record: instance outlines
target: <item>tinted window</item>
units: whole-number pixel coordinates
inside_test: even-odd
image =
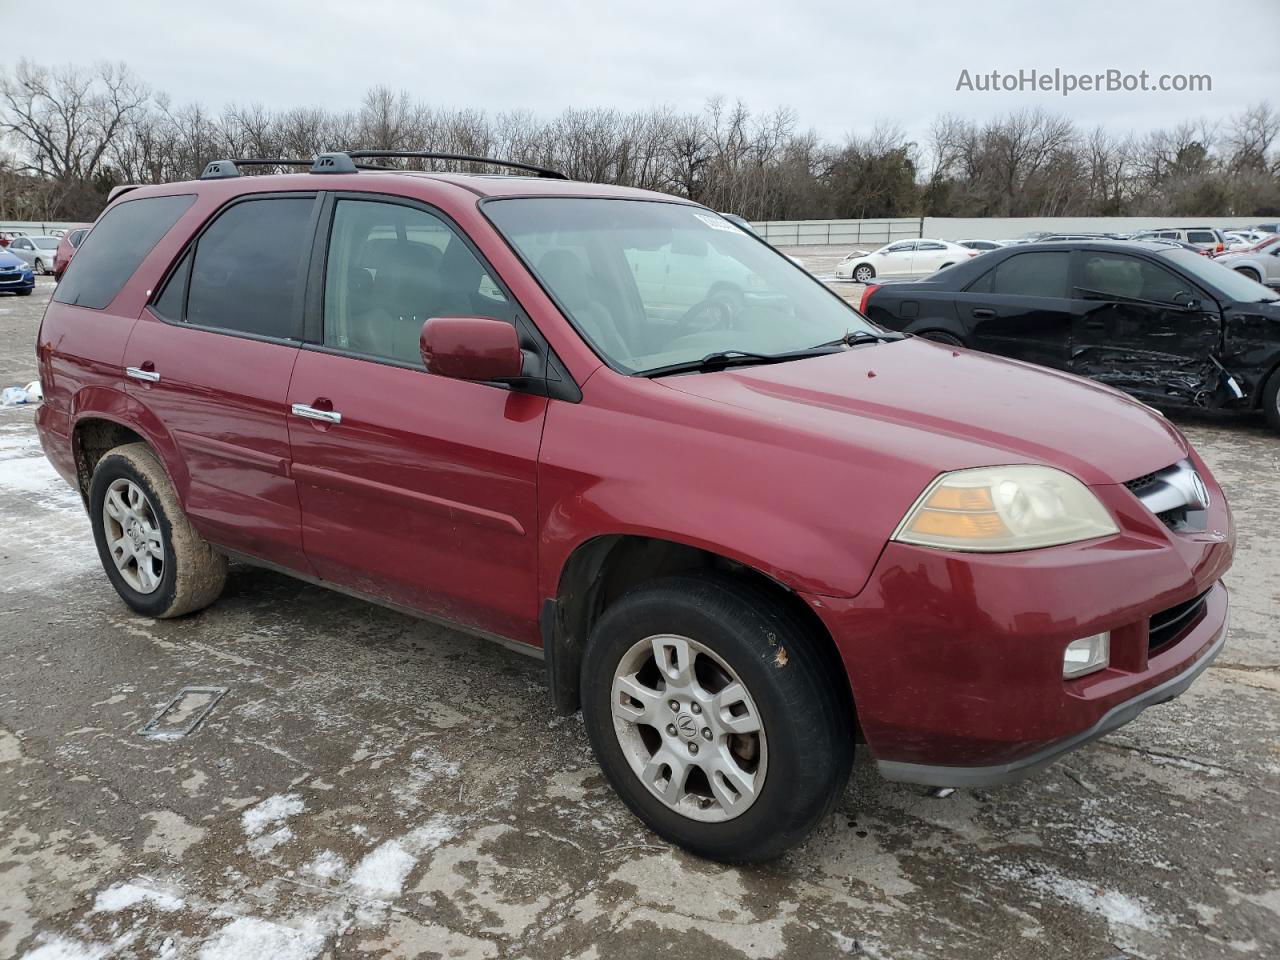
[[[915,242],[906,242],[895,244],[887,248],[885,252],[892,253],[911,252],[915,247]]]
[[[1145,300],[1170,303],[1192,292],[1192,285],[1175,274],[1150,262],[1125,255],[1085,252],[1083,258],[1080,287],[1086,295]]]
[[[200,237],[195,250],[184,319],[189,323],[276,338],[298,338],[300,327],[303,283],[302,263],[311,238],[308,227],[315,200],[309,197],[260,199],[238,203],[226,210]]]
[[[87,232],[87,230],[76,230],[71,233],[69,237],[69,241],[74,248],[78,248]]]
[[[421,366],[420,335],[425,320],[439,316],[482,316],[514,321],[512,306],[469,248],[444,221],[424,211],[393,203],[343,200],[336,205],[326,269],[324,308],[324,344],[337,348]]]
[[[195,200],[194,194],[134,199],[122,202],[109,209],[84,241],[66,274],[54,291],[53,300],[101,310],[112,301],[146,256]]]
[[[920,242],[915,249],[922,251],[932,251],[945,250],[946,248],[944,244],[931,242]]]
[[[1054,251],[1017,254],[1006,259],[969,287],[970,291],[1005,295],[1068,298],[1070,258],[1070,253],[1065,251]]]
[[[1187,235],[1187,241],[1194,244],[1209,243],[1217,243],[1217,238],[1213,233],[1206,231],[1189,231]]]
[[[173,321],[182,321],[185,305],[191,259],[189,252],[167,282],[161,295],[152,306],[152,310],[164,318]]]

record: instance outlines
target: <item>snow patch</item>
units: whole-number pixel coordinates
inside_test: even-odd
[[[180,909],[184,906],[184,901],[177,897],[133,883],[124,883],[115,885],[98,894],[92,912],[116,912],[142,904],[146,904],[164,912],[170,912]]]
[[[347,865],[344,859],[330,850],[322,850],[304,870],[319,878],[327,880],[331,879],[346,871]]]
[[[305,809],[305,805],[298,794],[272,796],[246,811],[242,815],[242,826],[246,833],[252,837],[259,835],[269,826],[302,813]]]
[[[103,960],[113,947],[85,943],[61,937],[55,937],[48,940],[40,946],[24,955],[24,960]]]
[[[367,896],[390,900],[399,896],[406,878],[420,856],[433,850],[455,836],[458,828],[455,819],[444,815],[436,815],[426,824],[400,838],[386,841],[363,858],[356,866],[349,882]]]
[[[323,929],[312,923],[307,923],[301,929],[250,917],[242,917],[233,921],[219,931],[215,937],[205,943],[199,954],[199,960],[247,960],[253,958],[276,960],[310,960],[318,955],[325,945],[326,935]]]
[[[1055,870],[1046,867],[1035,871],[1022,865],[1003,865],[996,870],[1001,879],[1019,883],[1039,896],[1056,897],[1087,911],[1101,916],[1110,924],[1148,932],[1156,931],[1169,925],[1169,920],[1160,915],[1144,900],[1065,876]]]

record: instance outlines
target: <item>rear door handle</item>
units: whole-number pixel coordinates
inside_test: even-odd
[[[139,367],[126,367],[126,376],[134,379],[147,382],[159,382],[161,378],[159,373],[153,370]]]
[[[293,404],[291,409],[294,415],[323,422],[336,424],[341,423],[342,417],[340,412],[334,411],[320,410],[305,404]]]
[[[983,308],[974,308],[971,313],[972,317],[977,318],[994,318],[996,314],[993,309]]]

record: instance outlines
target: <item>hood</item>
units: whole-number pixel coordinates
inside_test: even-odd
[[[1187,456],[1188,446],[1178,431],[1153,409],[1111,388],[1056,371],[912,338],[802,360],[705,374],[673,376],[658,381],[679,392],[747,410],[769,427],[802,431],[876,461],[912,472],[912,480],[926,482],[942,471],[988,465],[1036,462],[1066,470],[1088,484],[1121,483],[1168,466]]]
[[[3,249],[0,249],[0,267],[8,268],[18,266],[25,266],[26,262],[18,256]]]

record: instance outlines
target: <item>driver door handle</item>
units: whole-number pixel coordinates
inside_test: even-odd
[[[972,318],[994,318],[996,314],[995,309],[983,308],[976,308],[971,311]]]
[[[291,408],[293,414],[300,417],[324,422],[337,424],[341,423],[342,417],[341,412],[329,410],[321,410],[306,404],[294,403]]]
[[[159,373],[152,369],[147,369],[144,367],[126,367],[126,375],[131,378],[141,381],[150,382],[159,382],[161,378]]]

